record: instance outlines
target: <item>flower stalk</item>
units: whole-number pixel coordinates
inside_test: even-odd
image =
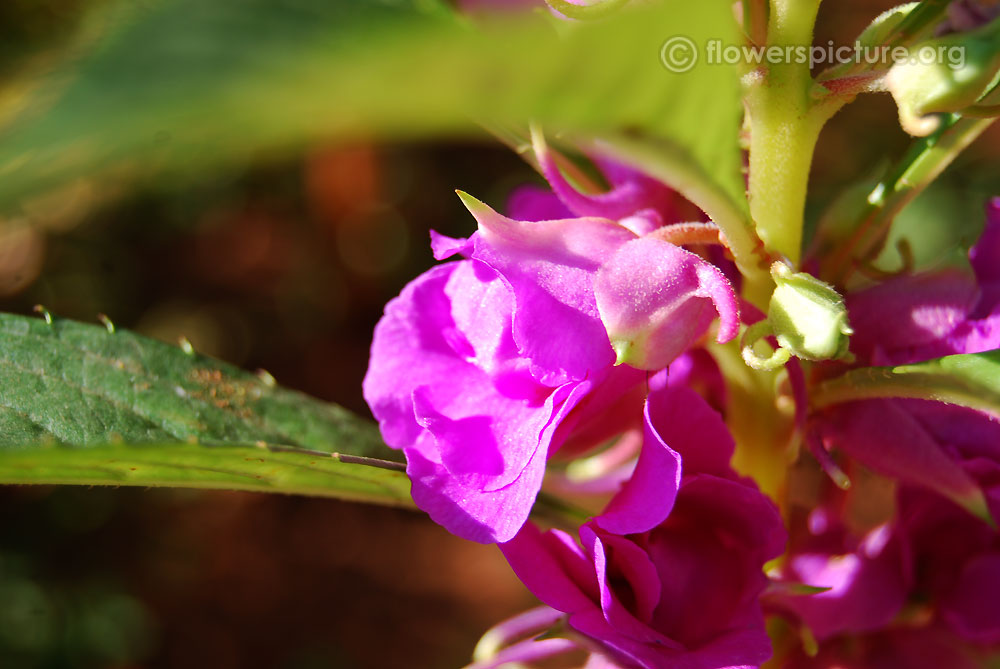
[[[841,104],[814,103],[811,94],[813,83],[807,62],[790,59],[770,64],[765,71],[750,73],[745,79],[748,86],[746,101],[750,125],[749,180],[750,212],[760,238],[768,249],[785,257],[795,266],[799,262],[808,175],[816,142],[821,128]],[[774,0],[771,5],[768,27],[768,46],[793,48],[811,44],[813,29],[819,5],[819,0]]]

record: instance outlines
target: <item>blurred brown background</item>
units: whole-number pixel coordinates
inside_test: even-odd
[[[475,642],[486,628],[532,603],[495,548],[459,541],[418,513],[323,500],[233,493],[55,488],[7,488],[0,491],[0,667],[146,666],[153,667],[458,667],[468,662]],[[487,145],[382,147],[363,143],[317,149],[280,161],[246,165],[239,172],[189,183],[158,184],[138,194],[105,199],[94,183],[32,205],[44,227],[14,232],[0,244],[0,309],[27,314],[39,302],[60,316],[94,322],[97,312],[107,313],[117,324],[172,342],[185,335],[197,350],[249,368],[267,368],[280,382],[369,415],[360,393],[372,330],[386,302],[433,262],[427,243],[430,226],[449,234],[469,234],[474,223],[452,191],[460,186],[499,204],[513,185],[533,176],[527,167],[506,150]]]

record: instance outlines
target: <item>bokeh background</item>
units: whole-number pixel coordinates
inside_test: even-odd
[[[443,668],[463,666],[484,629],[532,603],[495,548],[460,542],[417,513],[324,500],[249,494],[151,490],[22,487],[0,489],[0,667],[120,667]],[[434,262],[427,246],[428,229],[466,236],[474,224],[452,192],[459,187],[500,208],[514,186],[537,178],[519,158],[483,133],[481,141],[385,145],[360,137],[347,144],[309,146],[280,156],[251,157],[224,170],[144,183],[139,190],[87,180],[28,203],[24,221],[7,221],[0,229],[0,310],[26,314],[41,303],[60,316],[93,322],[103,312],[117,324],[172,343],[185,335],[199,351],[250,369],[265,368],[281,383],[368,415],[360,391],[373,327],[389,298]],[[876,171],[908,145],[888,96],[869,96],[843,110],[824,132],[817,154],[808,216],[814,220],[844,187]],[[979,232],[985,195],[1000,192],[1000,176],[988,160],[1000,142],[1000,132],[991,132],[905,214],[901,228],[918,250],[958,254]],[[83,0],[4,0],[0,5],[0,78],[45,61],[47,52],[78,30]],[[823,6],[816,42],[846,44],[888,3],[837,0]]]

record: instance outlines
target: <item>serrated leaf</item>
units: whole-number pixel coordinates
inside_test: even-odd
[[[885,398],[912,398],[938,401],[979,410],[1000,420],[1000,349],[980,353],[952,355],[914,364],[884,367],[872,367],[853,370],[819,385],[812,391],[812,402],[817,408],[862,399]]]
[[[557,130],[642,130],[672,141],[734,198],[743,198],[737,141],[740,113],[738,75],[732,66],[700,62],[687,73],[671,73],[660,62],[660,48],[671,36],[684,36],[702,51],[709,38],[735,44],[736,30],[729,2],[668,0],[650,7],[637,3],[607,20],[577,23],[559,22],[544,13],[529,13],[484,27],[457,19],[438,2],[423,0],[227,0],[151,0],[131,9],[82,55],[65,64],[14,120],[0,130],[0,210],[9,210],[24,199],[83,177],[134,179],[173,170],[189,171],[232,162],[249,153],[353,134],[399,137],[469,133],[475,120],[518,123],[533,119]]]
[[[227,364],[134,333],[60,319],[46,320],[0,313],[0,483],[64,483],[203,487],[276,491],[409,504],[409,484],[395,453],[383,444],[374,425],[340,408],[276,386],[270,376],[251,374]]]

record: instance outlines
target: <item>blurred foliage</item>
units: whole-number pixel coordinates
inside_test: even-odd
[[[728,2],[717,0],[693,4],[672,0],[622,13],[600,24],[560,25],[546,14],[531,12],[487,28],[470,28],[436,0],[243,0],[239,2],[204,2],[200,0],[152,0],[140,3],[123,2],[121,12],[109,12],[107,32],[54,70],[45,86],[21,102],[21,111],[0,130],[0,210],[15,211],[29,198],[84,178],[131,180],[226,163],[265,150],[271,151],[313,139],[363,133],[398,136],[470,132],[473,120],[551,123],[555,128],[647,131],[675,142],[703,170],[715,176],[732,198],[742,198],[737,132],[741,110],[735,68],[702,63],[687,73],[670,73],[658,57],[665,27],[702,44],[712,37],[731,42],[737,37]]]
[[[0,7],[0,77],[22,64],[25,54],[34,54],[49,48],[58,46],[73,36],[85,8],[98,4],[92,0],[7,0]]]
[[[97,581],[67,586],[39,583],[25,573],[25,560],[12,555],[0,555],[0,621],[0,657],[4,658],[6,666],[29,667],[102,667],[127,664],[141,659],[150,649],[152,629],[145,608],[133,597],[123,592],[118,584]]]
[[[115,512],[115,498],[109,491],[89,492],[66,488],[52,494],[40,490],[16,508],[22,522],[15,525],[10,524],[12,509],[5,509],[0,515],[4,528],[0,541],[0,662],[6,667],[24,668],[125,666],[144,660],[154,647],[157,630],[146,606],[131,593],[110,564],[99,568],[80,542],[101,529]]]

